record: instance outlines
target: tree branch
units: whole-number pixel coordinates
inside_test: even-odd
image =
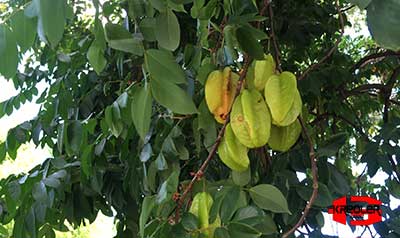
[[[311,161],[311,165],[313,180],[313,185],[312,183],[313,190],[312,194],[304,210],[302,215],[298,221],[290,230],[283,234],[282,238],[286,238],[297,230],[304,222],[318,194],[318,175],[317,160],[314,148],[314,145],[312,140],[309,134],[305,124],[302,118],[299,115],[298,119],[300,123],[305,137],[308,143],[310,152],[309,151],[309,156]]]
[[[340,36],[336,41],[334,45],[321,60],[317,63],[312,64],[312,65],[305,70],[298,78],[299,81],[305,79],[310,72],[318,68],[319,67],[328,60],[337,49],[342,39],[344,32],[344,18],[340,9],[339,1],[337,0],[336,1],[336,6],[338,11],[340,27],[341,27],[340,34]]]
[[[275,32],[274,23],[273,18],[274,20],[274,15],[272,7],[271,0],[267,0],[265,1],[264,2],[264,6],[268,1],[268,6],[267,4],[269,14],[270,22],[270,38],[272,41],[274,48],[275,52],[274,57],[276,64],[276,66],[279,72],[282,72],[280,57],[281,56],[280,51]]]
[[[393,71],[393,72],[390,78],[386,84],[385,83],[385,88],[382,92],[384,97],[384,108],[383,119],[384,123],[387,123],[389,120],[389,113],[390,99],[394,85],[395,85],[396,81],[400,74],[400,66]]]
[[[195,182],[202,178],[207,167],[209,163],[215,155],[224,135],[226,127],[230,120],[230,112],[229,112],[226,120],[218,134],[217,138],[208,156],[199,169],[194,175],[192,179],[188,185],[185,189],[177,202],[177,205],[175,213],[175,221],[178,222],[180,217],[180,211],[185,202],[186,198],[192,189]],[[249,56],[245,55],[243,69],[240,74],[239,82],[236,89],[235,98],[239,95],[250,64],[250,60]]]
[[[363,58],[359,61],[351,68],[351,72],[353,72],[357,69],[359,69],[372,62],[376,63],[383,60],[388,57],[396,57],[400,58],[400,52],[389,51],[388,49],[388,51],[380,52],[369,55]]]

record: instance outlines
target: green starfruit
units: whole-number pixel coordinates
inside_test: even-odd
[[[249,148],[255,148],[260,147],[266,144],[270,135],[271,121],[271,116],[267,106],[261,94],[257,90],[254,89],[250,90],[244,90],[236,99],[233,105],[231,115],[231,121],[232,129],[234,133],[239,141],[241,143]]]

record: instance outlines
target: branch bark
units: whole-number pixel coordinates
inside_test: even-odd
[[[274,21],[274,15],[272,7],[271,0],[266,0],[268,1],[263,1],[265,2],[263,3],[268,2],[268,10],[270,21],[270,38],[272,41],[274,48],[275,54],[274,52],[274,57],[276,64],[276,66],[279,72],[282,72],[281,63],[280,57],[281,57],[280,51],[275,32]]]
[[[312,140],[309,134],[305,124],[302,118],[300,116],[298,119],[300,123],[306,140],[309,146],[309,156],[311,161],[311,165],[313,180],[313,185],[312,183],[313,190],[312,194],[304,210],[302,215],[298,221],[290,230],[283,234],[282,238],[286,238],[288,237],[298,229],[304,222],[318,194],[318,175],[317,160],[314,148],[314,145]]]
[[[363,68],[366,65],[372,62],[376,63],[383,60],[388,57],[395,57],[400,58],[400,52],[388,51],[383,51],[385,52],[380,52],[369,55],[363,58],[359,61],[351,68],[351,72],[353,72],[357,69]]]

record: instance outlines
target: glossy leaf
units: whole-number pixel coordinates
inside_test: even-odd
[[[181,84],[187,84],[187,80],[183,70],[182,70],[181,66],[177,64],[175,59],[173,55],[169,52],[161,50],[150,49],[152,50],[147,50],[145,55],[146,65],[151,76],[151,77],[156,79],[160,81],[167,81],[172,83]]]
[[[276,187],[268,184],[261,184],[254,187],[250,188],[249,192],[252,199],[256,205],[265,210],[271,211],[277,213],[290,213],[287,202],[286,198],[283,195]]]
[[[132,97],[131,110],[132,115],[132,119],[136,129],[143,141],[145,139],[146,135],[149,130],[151,122],[152,106],[152,99],[150,90],[148,85],[146,85],[137,89]]]
[[[16,41],[16,37],[6,25],[0,25],[0,74],[6,78],[12,78],[16,73],[18,62],[18,55]]]
[[[169,10],[162,12],[156,17],[156,27],[155,32],[156,38],[160,46],[165,49],[173,51],[179,46],[180,40],[180,28],[178,20],[176,16],[173,11]],[[156,1],[158,0],[154,0],[152,1]]]

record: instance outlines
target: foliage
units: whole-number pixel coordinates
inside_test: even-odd
[[[307,212],[305,222],[311,237],[322,237],[323,213],[335,198],[345,195],[369,195],[382,200],[385,221],[374,226],[382,237],[399,237],[399,210],[390,210],[390,195],[399,198],[399,122],[398,81],[400,72],[398,52],[384,49],[374,44],[363,44],[364,39],[353,41],[341,35],[343,25],[349,25],[346,16],[349,3],[340,1],[304,1],[196,0],[159,0],[93,1],[95,16],[88,16],[89,0],[12,0],[1,4],[0,47],[0,73],[13,82],[19,94],[0,104],[0,117],[11,114],[27,101],[34,101],[42,106],[37,117],[10,130],[5,142],[0,145],[0,162],[7,156],[15,160],[19,146],[29,141],[52,149],[52,156],[26,174],[12,175],[0,181],[0,222],[5,225],[14,222],[13,238],[54,237],[54,231],[67,231],[66,220],[75,227],[95,220],[99,212],[117,219],[117,237],[201,237],[202,230],[196,216],[188,212],[191,199],[199,192],[208,192],[213,200],[206,224],[213,224],[218,217],[222,225],[215,230],[215,237],[278,237],[294,227],[313,193],[312,184],[318,183],[318,195]],[[214,155],[227,125],[217,124],[206,105],[204,91],[205,80],[211,71],[229,66],[244,79],[251,60],[261,60],[268,53],[273,54],[278,67],[296,73],[303,106],[303,135],[288,152],[277,152],[265,146],[249,151],[250,169],[244,172],[232,172]],[[368,21],[377,42],[394,50],[399,49],[398,32],[390,24],[400,21],[392,11],[399,8],[398,1],[372,1],[368,7]],[[380,170],[388,174],[385,187],[368,182]],[[352,173],[353,164],[366,163],[366,171],[357,176]],[[372,20],[385,9],[391,12],[377,22]],[[309,153],[315,150],[318,161],[316,165],[310,162]],[[40,93],[36,86],[40,82],[46,82],[48,87]],[[306,179],[300,179],[296,173],[303,173]],[[394,4],[380,8],[375,6]],[[0,225],[0,234],[5,230]]]

